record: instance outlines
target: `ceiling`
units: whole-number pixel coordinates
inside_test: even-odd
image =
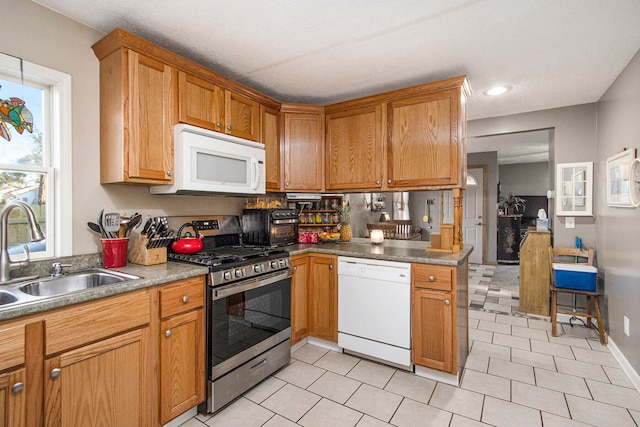
[[[474,92],[469,100],[468,119],[478,119],[597,101],[640,47],[640,1],[636,0],[347,0],[302,1],[288,0],[184,0],[179,2],[162,0],[36,0],[41,4],[106,33],[117,27],[123,28],[282,101],[322,105],[467,73]],[[511,90],[501,97],[488,97],[482,93],[497,83],[510,86]]]

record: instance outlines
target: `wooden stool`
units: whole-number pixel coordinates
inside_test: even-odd
[[[586,317],[588,322],[586,322],[588,329],[593,327],[591,320],[595,316],[598,324],[598,330],[601,344],[606,346],[606,341],[599,302],[600,292],[579,290],[564,288],[558,288],[552,285],[550,288],[552,301],[551,306],[552,310],[551,314],[552,326],[552,336],[556,337],[557,314],[563,314],[573,316]],[[572,305],[558,304],[558,293],[565,293],[577,295],[586,295],[586,307],[574,307],[583,310],[586,312],[565,311],[557,309],[560,307],[564,309],[571,307],[574,308]],[[595,307],[596,315],[592,316],[592,306],[591,302],[592,296],[595,301]]]
[[[553,268],[553,263],[574,263],[578,260],[582,260],[583,265],[593,266],[595,255],[594,249],[556,248],[549,246],[549,259],[551,306],[552,336],[557,336],[557,314],[562,314],[587,318],[586,326],[590,328],[593,327],[591,320],[593,318],[592,311],[591,299],[595,299],[595,305],[596,317],[598,324],[598,331],[602,345],[606,345],[606,340],[599,302],[600,292],[583,290],[568,288],[559,288],[555,286],[555,276]],[[562,304],[558,304],[558,293],[564,293],[576,295],[584,295],[586,298],[586,307],[575,307],[572,305]],[[564,311],[558,310],[558,307],[584,310],[584,312],[575,311]]]

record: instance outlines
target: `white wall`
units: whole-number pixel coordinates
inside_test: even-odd
[[[620,208],[609,207],[606,203],[606,159],[626,147],[640,148],[640,65],[640,51],[635,56],[599,101],[597,108],[598,119],[596,165],[594,173],[596,185],[595,190],[597,258],[600,286],[603,282],[608,315],[606,324],[609,334],[638,373],[640,371],[640,252],[637,245],[640,240],[640,209]],[[630,319],[630,337],[623,334],[623,315]]]

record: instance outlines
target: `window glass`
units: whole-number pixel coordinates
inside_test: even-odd
[[[52,172],[49,160],[50,154],[48,131],[45,126],[45,116],[49,113],[48,102],[50,89],[38,83],[18,80],[6,75],[0,75],[0,210],[4,209],[11,201],[22,201],[32,208],[46,237],[48,229],[52,229],[51,209],[47,209],[47,204],[52,202],[47,183]],[[22,209],[13,209],[9,218],[7,233],[9,254],[24,253],[23,244],[28,243],[30,253],[36,257],[40,253],[50,252],[47,247],[47,240],[39,242],[30,242],[28,220]]]

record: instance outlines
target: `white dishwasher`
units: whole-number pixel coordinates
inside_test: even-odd
[[[344,349],[393,363],[411,369],[411,264],[407,263],[347,257],[339,256],[338,261],[338,345]]]

